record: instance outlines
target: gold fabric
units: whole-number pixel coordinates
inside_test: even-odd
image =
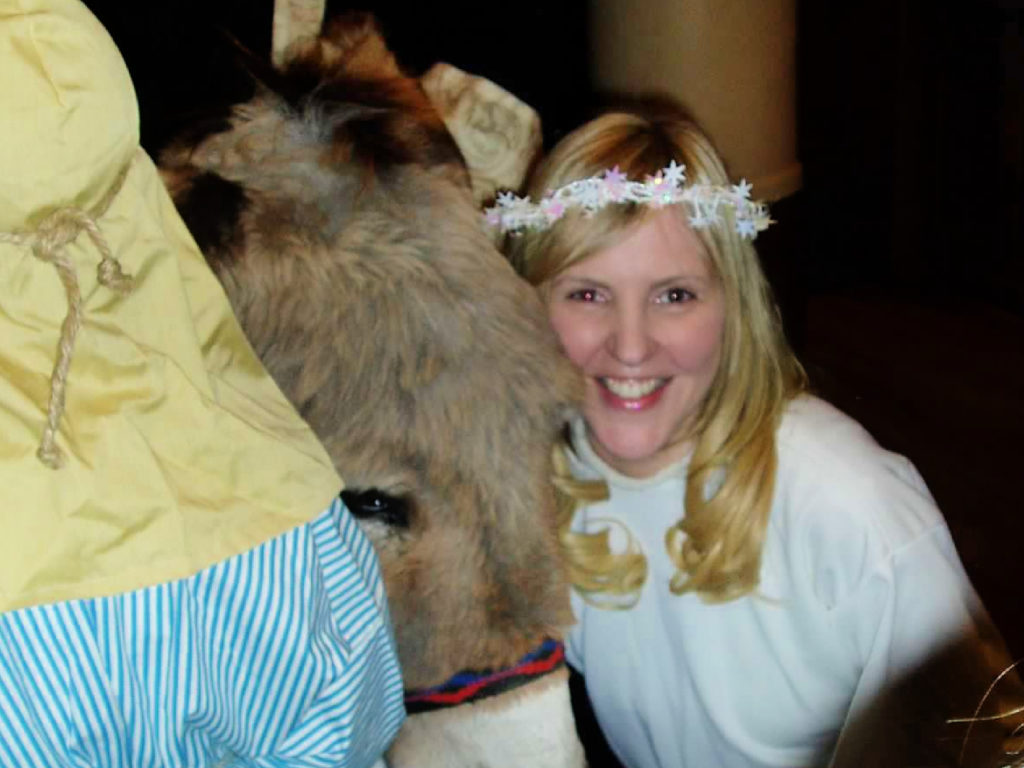
[[[78,0],[0,0],[0,232],[27,234],[59,208],[92,209],[127,166],[123,187],[95,223],[114,256],[135,280],[125,295],[97,282],[98,249],[84,231],[64,249],[75,265],[84,310],[67,378],[66,402],[57,441],[65,461],[60,469],[47,468],[36,455],[45,422],[50,383],[68,299],[54,266],[38,259],[29,245],[0,244],[0,612],[41,603],[105,595],[181,578],[244,551],[317,516],[342,486],[322,446],[276,387],[245,340],[223,292],[177,214],[150,160],[138,146],[138,117],[134,91],[122,59],[102,26]]]

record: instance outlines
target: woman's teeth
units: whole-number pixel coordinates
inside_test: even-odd
[[[632,400],[644,397],[652,392],[665,382],[665,379],[658,378],[642,379],[623,379],[601,378],[600,382],[611,392],[618,397]]]

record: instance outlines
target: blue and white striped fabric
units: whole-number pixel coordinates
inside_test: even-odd
[[[393,738],[404,717],[401,681],[374,552],[340,501],[336,501],[318,519],[184,580],[120,595],[33,607],[0,615],[0,765],[4,768],[120,768],[236,766],[267,768],[371,766]]]

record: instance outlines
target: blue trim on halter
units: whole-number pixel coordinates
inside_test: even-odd
[[[510,667],[498,670],[465,670],[457,673],[440,685],[426,689],[405,691],[406,710],[410,715],[472,702],[509,691],[550,673],[564,665],[564,645],[559,641],[547,638],[538,648],[528,653]]]

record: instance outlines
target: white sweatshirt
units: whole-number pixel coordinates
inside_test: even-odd
[[[905,458],[881,449],[857,423],[820,399],[802,397],[791,403],[778,432],[778,473],[757,594],[721,604],[706,604],[695,595],[673,596],[667,586],[674,569],[664,547],[665,532],[683,513],[686,460],[649,479],[635,480],[616,473],[594,454],[581,423],[574,424],[574,470],[582,477],[603,477],[610,485],[611,499],[581,510],[573,526],[578,530],[602,530],[601,518],[613,518],[625,524],[641,544],[650,564],[640,603],[628,611],[595,608],[572,595],[578,623],[568,637],[569,662],[583,673],[598,721],[619,758],[630,768],[733,768],[761,766],[856,765],[861,761],[858,727],[843,724],[859,722],[886,685],[918,665],[947,640],[973,631],[975,621],[988,621],[959,560],[946,525],[919,475]]]

